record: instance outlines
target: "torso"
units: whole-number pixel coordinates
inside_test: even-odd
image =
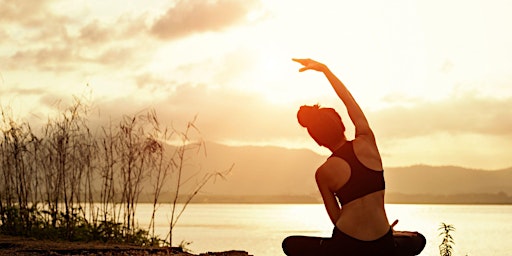
[[[336,223],[336,227],[348,235],[361,240],[370,241],[380,238],[388,232],[390,227],[386,214],[384,206],[384,190],[380,190],[366,195],[356,199],[342,206],[341,213]],[[356,138],[353,142],[354,152],[358,159],[363,165],[372,170],[381,172],[383,168],[380,156],[374,140],[368,140]],[[339,162],[340,171],[342,169],[350,171],[350,167],[343,159],[335,157],[336,162]],[[337,191],[344,185],[340,185],[335,191]]]

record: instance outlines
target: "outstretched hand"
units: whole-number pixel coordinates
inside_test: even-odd
[[[303,65],[305,67],[300,68],[299,71],[299,72],[303,72],[307,70],[314,70],[318,71],[323,72],[327,69],[326,65],[311,59],[301,59],[293,58],[292,60],[299,63]]]

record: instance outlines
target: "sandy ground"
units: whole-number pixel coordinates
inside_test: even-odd
[[[198,255],[185,252],[180,252],[178,248],[150,248],[122,245],[115,244],[62,242],[43,240],[37,240],[29,238],[6,236],[0,235],[0,255],[14,255],[18,256],[35,255],[101,255],[105,256],[116,255],[130,256],[147,255],[162,255],[185,256],[196,256]],[[228,251],[226,252],[208,252],[197,254],[201,256],[249,256],[248,252],[240,251]]]

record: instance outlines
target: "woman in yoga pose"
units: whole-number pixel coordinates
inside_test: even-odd
[[[317,185],[325,206],[328,215],[334,226],[332,237],[327,238],[300,236],[291,236],[286,238],[282,244],[284,252],[289,256],[310,255],[345,255],[386,256],[395,255],[396,251],[392,228],[389,224],[384,205],[384,196],[385,186],[382,163],[374,135],[362,110],[346,87],[329,69],[326,65],[310,59],[292,59],[304,66],[298,71],[314,70],[324,74],[343,103],[355,128],[355,138],[349,141],[345,136],[345,127],[338,113],[333,108],[322,108],[317,105],[311,106],[301,106],[297,114],[298,121],[301,126],[305,127],[312,138],[321,146],[328,148],[333,153],[316,171],[315,176]]]

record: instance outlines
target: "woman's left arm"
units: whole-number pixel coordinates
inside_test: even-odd
[[[336,225],[336,223],[340,215],[341,208],[338,203],[333,192],[330,190],[325,180],[324,179],[318,170],[315,176],[318,188],[322,197],[325,208],[330,219],[333,224]]]
[[[350,176],[350,172],[347,170],[351,170],[347,162],[342,159],[338,158],[328,158],[326,162],[321,166],[318,169],[315,174],[316,182],[324,203],[327,212],[333,224],[335,225],[340,216],[342,209],[337,200],[335,196],[335,192],[338,188],[343,186],[348,180]]]

